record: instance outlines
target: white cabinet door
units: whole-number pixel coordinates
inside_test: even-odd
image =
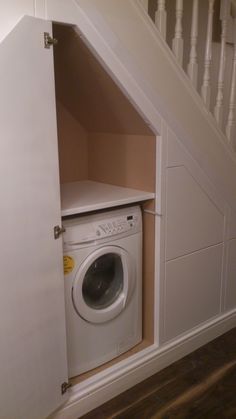
[[[61,395],[61,384],[67,380],[66,343],[64,307],[64,295],[62,261],[62,239],[54,240],[53,227],[60,224],[60,200],[58,172],[57,143],[53,64],[53,50],[44,48],[44,32],[51,32],[51,23],[25,16],[4,41],[0,44],[0,218],[1,227],[0,240],[1,245],[0,258],[1,273],[0,282],[0,418],[9,419],[43,419],[63,402],[68,395]]]

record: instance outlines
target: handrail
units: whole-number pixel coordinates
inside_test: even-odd
[[[186,72],[192,83],[193,87],[201,96],[206,107],[214,116],[217,124],[224,134],[229,142],[236,148],[236,0],[207,0],[203,3],[198,0],[189,0],[191,9],[185,10],[183,0],[173,0],[173,3],[162,0],[156,0],[156,11],[154,16],[152,16],[161,35],[172,50],[176,58],[178,63]],[[147,13],[149,13],[149,0],[141,0]],[[168,10],[170,4],[175,6],[175,16],[173,17],[173,10]],[[199,59],[201,51],[205,51],[203,60]],[[206,35],[204,40],[202,36],[204,32]],[[175,25],[173,25],[173,18],[175,19]],[[170,33],[172,33],[172,39],[170,39]],[[189,22],[191,22],[191,26],[189,29]],[[189,39],[185,39],[188,35]]]

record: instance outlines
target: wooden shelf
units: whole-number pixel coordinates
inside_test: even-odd
[[[154,193],[116,186],[108,184],[90,181],[86,181],[82,181],[67,183],[61,185],[61,200],[62,216],[66,216],[88,212],[133,203],[156,198]]]

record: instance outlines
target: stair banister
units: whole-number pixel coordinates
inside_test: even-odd
[[[192,17],[191,31],[190,48],[190,55],[187,70],[188,75],[194,86],[197,90],[198,65],[197,58],[197,50],[198,28],[198,18],[199,0],[193,0]]]
[[[230,16],[230,0],[221,0],[221,9],[220,13],[221,25],[221,45],[220,60],[218,77],[216,102],[214,110],[214,115],[219,126],[222,130],[223,116],[223,108],[224,86],[225,69],[226,55],[226,47],[227,29],[228,23]]]
[[[236,122],[235,120],[236,98],[236,14],[233,20],[233,30],[234,46],[233,61],[233,65],[231,81],[230,97],[229,102],[229,110],[226,127],[226,135],[228,139],[228,140],[234,147],[235,126]]]
[[[207,109],[212,112],[214,116],[219,129],[225,134],[231,144],[236,148],[236,114],[236,0],[220,0],[220,20],[218,23],[218,16],[214,16],[214,5],[218,9],[218,0],[185,0],[189,2],[190,16],[186,17],[191,19],[190,40],[190,48],[189,57],[187,65],[187,74],[197,92],[198,90]],[[152,0],[156,3],[155,23],[162,37],[170,46],[179,64],[183,67],[184,40],[183,35],[183,24],[186,25],[186,18],[183,22],[184,4],[184,0],[173,0],[168,2],[165,0]],[[220,55],[218,67],[212,65],[212,52],[217,52],[217,48],[213,48],[213,25],[217,25],[221,22],[220,49]],[[205,23],[199,21],[199,13],[205,11],[205,5],[208,10],[206,27],[201,29],[206,32],[205,45],[197,45],[201,39],[198,35],[200,23]],[[231,80],[225,79],[226,71],[226,62],[230,49],[230,44],[233,51],[232,75]],[[167,26],[172,24],[172,16],[173,12],[175,16],[174,36],[172,40],[168,39],[172,29]],[[203,65],[198,58],[198,48],[205,48]],[[212,86],[215,90],[215,95],[216,99],[214,105],[211,100],[211,92]],[[140,0],[148,13],[148,0]],[[198,78],[202,73],[202,81],[200,85]],[[150,3],[149,13],[152,14],[152,3]],[[226,109],[226,100],[228,100],[228,109]],[[212,82],[211,78],[216,81],[216,85]],[[232,29],[228,26],[233,22]],[[224,95],[229,93],[229,99]],[[187,36],[188,29],[184,34]],[[176,10],[171,10],[174,6]],[[168,14],[170,11],[170,20]]]
[[[182,26],[183,8],[183,0],[176,0],[176,16],[175,33],[174,38],[172,42],[172,48],[173,52],[177,59],[180,65],[182,66],[183,62],[183,35],[182,37],[183,30]]]
[[[203,82],[201,90],[201,95],[204,102],[207,108],[209,109],[210,105],[211,85],[211,72],[212,48],[212,37],[213,23],[214,5],[214,1],[216,0],[208,0],[209,4],[208,13],[207,34],[205,51],[204,68]]]
[[[165,0],[158,0],[157,5],[157,9],[155,15],[155,23],[161,34],[164,40],[166,40],[166,33],[167,15],[165,5]]]

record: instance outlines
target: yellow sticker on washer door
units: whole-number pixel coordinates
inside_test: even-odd
[[[63,257],[64,265],[64,275],[68,275],[69,274],[73,271],[75,263],[74,264],[74,259],[70,256],[66,255]]]

